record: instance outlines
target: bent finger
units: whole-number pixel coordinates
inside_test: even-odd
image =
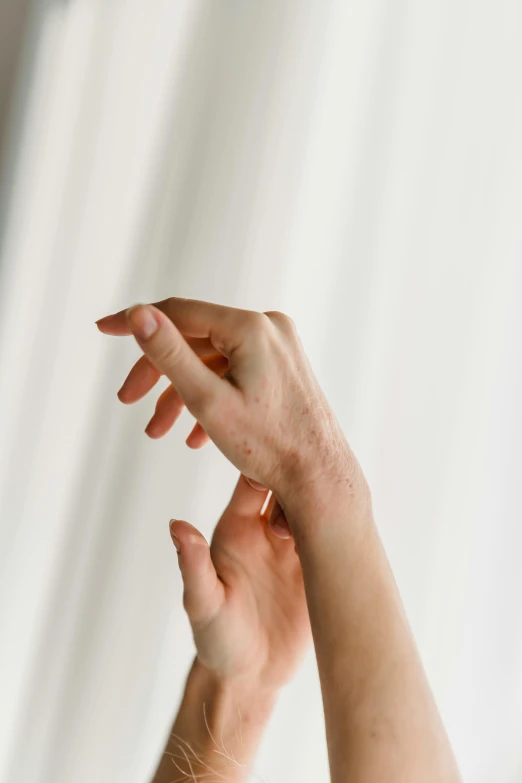
[[[118,393],[119,400],[127,405],[141,400],[156,384],[162,375],[150,361],[147,356],[141,356],[131,369]],[[215,350],[208,340],[190,340],[186,341],[205,364],[217,374],[223,377],[228,368],[228,360],[220,354],[216,354]]]
[[[269,508],[267,508],[266,515],[271,532],[277,537],[283,539],[289,539],[293,537],[283,511],[277,500],[273,495],[270,501],[274,501],[269,504]]]
[[[173,426],[180,416],[185,406],[177,391],[171,386],[164,390],[158,399],[154,413],[145,429],[145,433],[151,438],[156,439],[163,437]]]
[[[139,305],[130,309],[127,315],[129,325],[140,347],[158,371],[166,375],[190,411],[199,420],[210,402],[217,397],[222,398],[233,391],[231,385],[222,380],[201,361],[187,343],[179,331],[166,315],[154,307],[146,305]]]
[[[207,624],[215,616],[222,606],[225,599],[225,589],[217,574],[211,555],[208,543],[199,530],[189,523],[182,520],[170,520],[170,532],[178,553],[178,560],[184,584],[184,606],[194,630]]]
[[[203,428],[199,422],[197,422],[189,435],[186,440],[186,443],[189,448],[196,450],[201,448],[208,443],[210,439],[208,435]]]
[[[214,348],[226,356],[230,356],[242,343],[245,335],[265,325],[268,320],[267,316],[256,311],[247,310],[196,300],[172,297],[149,305],[137,305],[102,318],[96,322],[98,329],[107,335],[128,335],[133,331],[127,317],[128,311],[133,311],[138,307],[152,307],[157,311],[164,313],[180,333],[187,337],[210,341]]]
[[[120,401],[126,404],[131,404],[143,398],[156,384],[162,375],[150,361],[147,356],[143,355],[132,367],[121,387],[117,394]]]
[[[270,491],[265,488],[262,490],[256,489],[252,486],[244,475],[240,474],[238,481],[228,505],[227,510],[237,515],[250,517],[255,516],[260,516]]]

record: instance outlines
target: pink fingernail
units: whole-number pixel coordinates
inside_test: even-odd
[[[291,538],[291,534],[288,528],[277,523],[273,523],[271,526],[275,534],[279,537],[285,539]]]
[[[180,546],[180,542],[178,537],[175,533],[172,528],[173,523],[177,520],[173,519],[171,519],[169,524],[171,536],[175,547],[177,552],[179,554],[181,550]]]

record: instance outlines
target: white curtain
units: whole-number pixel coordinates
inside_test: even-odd
[[[190,520],[209,538],[237,478],[214,445],[194,454],[183,445],[191,423],[188,414],[163,441],[150,442],[143,433],[154,399],[126,409],[114,396],[138,350],[131,341],[101,336],[94,319],[132,303],[179,295],[250,308],[286,310],[297,322],[305,348],[372,485],[377,518],[432,685],[467,783],[516,783],[522,780],[522,534],[521,530],[522,416],[522,6],[518,0],[155,0],[42,0],[34,3],[23,30],[23,48],[3,144],[0,287],[0,783],[148,783],[171,727],[194,650],[181,602],[181,582],[167,524],[172,516]],[[255,772],[271,783],[328,779],[320,690],[312,654],[283,693],[255,764]]]

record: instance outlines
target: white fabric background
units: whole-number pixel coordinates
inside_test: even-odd
[[[114,396],[138,350],[130,341],[102,337],[93,320],[131,303],[179,295],[258,309],[284,309],[296,320],[309,356],[372,485],[377,518],[433,687],[468,783],[515,783],[522,780],[521,472],[522,468],[522,241],[522,7],[518,0],[398,0],[208,0],[35,2],[23,32],[22,60],[4,144],[0,278],[0,783],[147,783],[152,775],[178,705],[194,646],[181,604],[181,583],[168,530],[170,516],[189,519],[209,537],[237,476],[213,446],[194,454],[183,445],[191,423],[187,415],[164,441],[150,442],[142,432],[154,405],[153,398],[126,409]],[[328,779],[320,692],[312,655],[277,706],[254,769],[268,782]]]

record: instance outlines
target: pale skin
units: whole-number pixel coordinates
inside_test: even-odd
[[[148,393],[163,374],[170,382],[146,431],[151,438],[166,435],[186,405],[197,421],[186,444],[198,449],[211,439],[241,473],[232,500],[218,524],[209,547],[202,535],[186,521],[172,521],[171,528],[184,584],[184,606],[191,622],[197,654],[187,681],[184,697],[154,783],[188,780],[246,781],[260,740],[281,688],[292,678],[313,639],[322,691],[331,783],[457,783],[461,780],[454,756],[428,684],[373,517],[371,495],[364,474],[316,380],[291,319],[279,312],[259,313],[173,297],[153,305],[139,305],[100,320],[97,327],[106,334],[134,336],[143,353],[118,394],[122,402],[133,403]],[[269,497],[266,513],[260,511]]]

